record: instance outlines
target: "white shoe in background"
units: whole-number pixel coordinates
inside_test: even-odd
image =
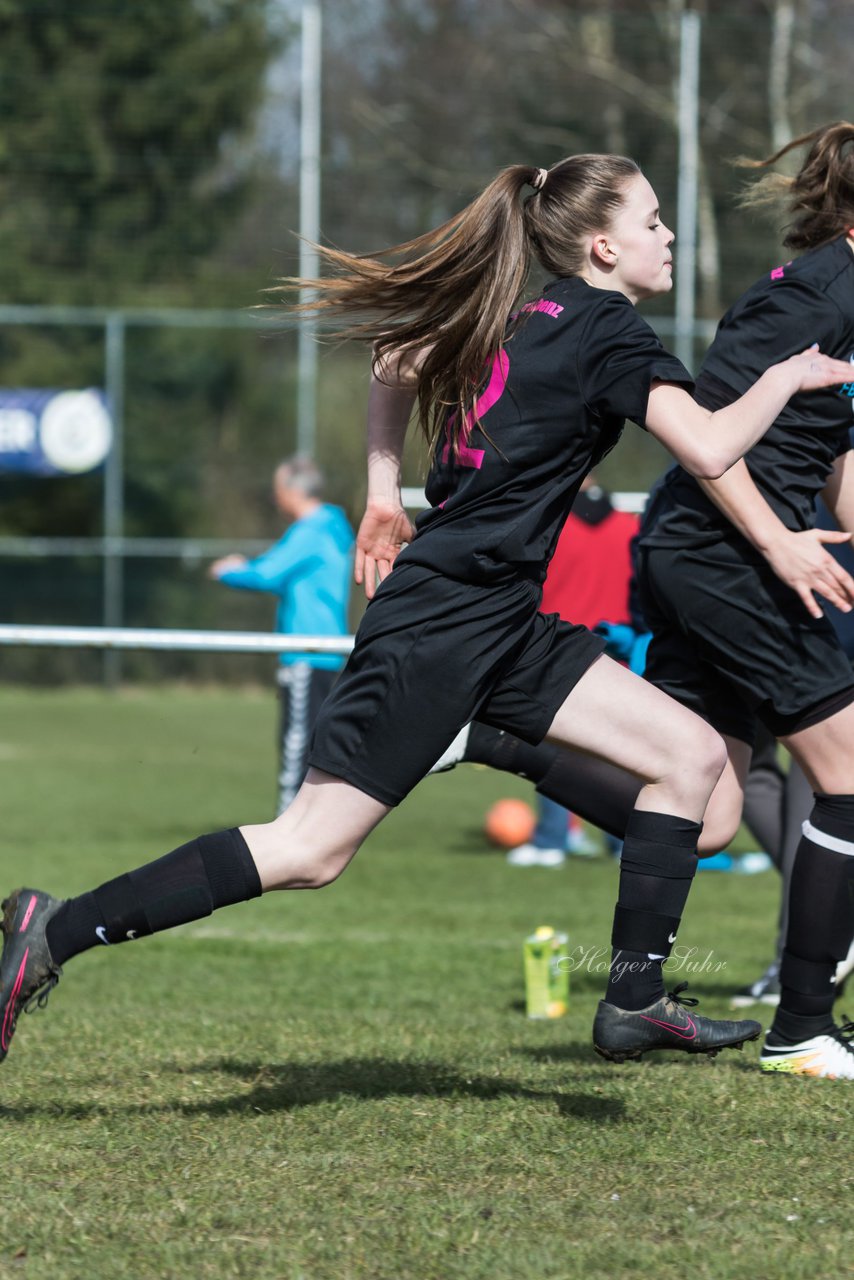
[[[508,852],[506,860],[510,866],[525,867],[537,866],[553,868],[562,866],[566,859],[566,855],[562,850],[555,848],[539,848],[529,842],[516,847]]]

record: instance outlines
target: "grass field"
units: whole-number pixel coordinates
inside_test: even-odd
[[[483,810],[500,794],[530,794],[523,783],[467,767],[425,782],[373,837],[341,882],[319,894],[274,895],[136,945],[87,953],[70,965],[46,1012],[24,1019],[0,1078],[0,1118],[6,1189],[0,1210],[0,1276],[77,1280],[81,1277],[249,1277],[259,1280],[575,1280],[604,1277],[840,1277],[852,1274],[852,1089],[843,1083],[764,1079],[756,1067],[757,1046],[710,1061],[657,1057],[615,1068],[596,1059],[589,1027],[604,982],[593,955],[607,940],[618,874],[610,860],[578,861],[558,871],[510,869],[479,834]],[[206,831],[268,816],[272,789],[273,694],[169,690],[108,697],[93,691],[0,691],[0,767],[3,779],[4,887],[27,882],[67,896]],[[707,871],[696,884],[679,940],[703,972],[687,973],[704,1013],[724,1015],[730,990],[755,976],[770,955],[776,899],[775,876],[737,877]],[[544,921],[569,929],[572,948],[592,955],[572,975],[571,1013],[556,1023],[528,1022],[521,1009],[521,941]]]

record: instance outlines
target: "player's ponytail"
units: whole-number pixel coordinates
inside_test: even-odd
[[[854,226],[854,124],[840,121],[819,128],[792,141],[772,155],[761,161],[739,160],[739,165],[758,169],[772,166],[794,149],[810,144],[810,148],[800,169],[794,177],[777,174],[766,174],[742,196],[741,203],[748,207],[778,204],[782,198],[792,218],[783,243],[788,248],[803,251],[825,244]]]
[[[502,344],[508,319],[526,281],[533,252],[547,271],[562,276],[577,275],[585,258],[580,243],[585,233],[603,228],[621,202],[624,183],[640,171],[632,161],[610,156],[577,156],[548,169],[516,165],[503,170],[470,205],[441,226],[417,238],[372,255],[359,256],[320,246],[319,251],[331,274],[319,280],[286,279],[280,286],[288,291],[298,286],[313,290],[314,299],[295,308],[349,321],[335,330],[337,337],[356,337],[373,343],[378,365],[387,356],[426,350],[419,372],[419,422],[432,448],[448,429],[455,450],[468,412],[476,412],[476,397]],[[348,318],[361,314],[367,318],[355,321]]]

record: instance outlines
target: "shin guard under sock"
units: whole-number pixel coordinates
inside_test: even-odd
[[[781,1001],[771,1034],[791,1041],[809,1038],[832,1025],[836,964],[847,955],[854,932],[854,796],[817,794],[811,816],[803,825],[803,835],[797,851],[791,880],[789,922],[780,971]]]
[[[703,824],[672,815],[634,811],[627,824],[620,868],[620,884],[612,934],[612,958],[606,1000],[624,1010],[640,1010],[664,995],[662,964],[671,951],[697,865],[697,843]]]
[[[208,915],[219,907],[259,897],[262,891],[257,869],[242,834],[236,828],[197,838],[155,861],[105,883],[99,888],[64,902],[47,926],[47,939],[53,959],[59,966],[75,955],[100,943],[111,944],[143,937]]]

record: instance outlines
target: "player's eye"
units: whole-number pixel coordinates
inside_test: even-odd
[[[655,222],[651,224],[649,229],[653,230],[657,229],[660,225],[660,223],[659,222]]]

